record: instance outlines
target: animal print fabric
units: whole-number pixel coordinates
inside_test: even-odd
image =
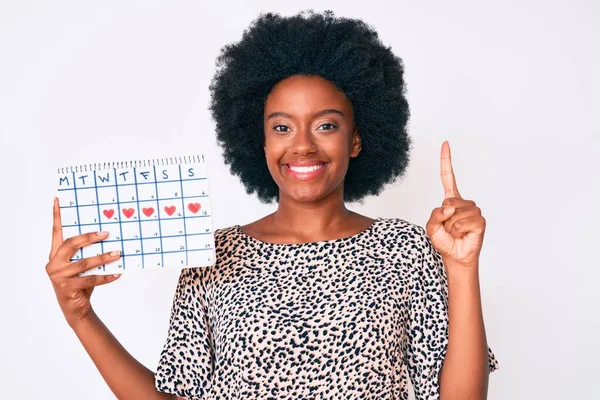
[[[182,270],[174,299],[168,333],[155,377],[156,390],[192,399],[408,399],[408,378],[412,381],[417,400],[439,399],[438,377],[447,348],[448,326],[447,275],[441,259],[423,228],[403,220],[378,218],[369,228],[351,237],[303,244],[276,244],[264,242],[245,234],[238,225],[215,231],[217,262],[215,266]],[[489,371],[498,370],[498,361],[488,347]]]

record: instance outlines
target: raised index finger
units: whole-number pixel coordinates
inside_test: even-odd
[[[441,178],[445,193],[445,198],[456,197],[461,198],[457,188],[456,182],[452,166],[450,149],[448,141],[446,141],[442,144],[441,155]]]
[[[63,241],[63,236],[60,209],[58,198],[55,197],[54,201],[53,210],[53,219],[52,238],[50,255],[50,259],[52,259],[56,253]]]

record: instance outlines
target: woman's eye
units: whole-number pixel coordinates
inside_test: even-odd
[[[274,130],[278,132],[288,132],[289,130],[290,129],[286,126],[282,125],[278,125],[274,127]]]
[[[333,124],[329,123],[324,123],[326,124],[322,124],[318,129],[325,130],[331,130],[336,128],[337,127]]]

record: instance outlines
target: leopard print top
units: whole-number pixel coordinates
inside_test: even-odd
[[[183,269],[174,299],[168,334],[155,377],[156,390],[191,399],[408,399],[408,379],[412,381],[416,399],[439,399],[438,375],[447,349],[448,324],[447,276],[441,259],[423,228],[400,219],[378,218],[369,228],[351,237],[301,244],[276,244],[264,242],[245,234],[238,225],[215,231],[217,262],[213,267]],[[488,347],[489,371],[497,370],[499,364]]]

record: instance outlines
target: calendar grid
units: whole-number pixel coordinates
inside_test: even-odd
[[[181,169],[181,165],[179,165],[179,178],[181,193],[182,203],[182,207],[185,207],[185,200],[184,202],[185,196],[183,186],[182,173]],[[186,225],[184,220],[184,238],[185,248],[186,250],[188,249],[187,238],[187,230]],[[186,252],[186,264],[188,264],[189,260],[188,254],[187,251]]]
[[[160,238],[161,260],[161,269],[164,265],[164,250],[162,240],[162,233],[161,220],[160,211],[158,215],[159,238]],[[158,179],[154,179],[155,183],[155,190],[157,202],[160,198],[158,190]],[[153,167],[154,171],[154,175],[156,178],[156,166]],[[158,203],[159,205],[160,207],[160,203]]]
[[[170,220],[180,220],[201,219],[205,218],[207,219],[211,219],[211,215],[206,214],[208,215],[191,216],[183,217],[171,217]],[[89,223],[85,224],[64,224],[63,227],[91,226],[98,225],[97,223]],[[120,224],[120,222],[104,222],[103,225],[115,225]],[[64,208],[70,208],[68,207],[61,207],[61,209]],[[127,204],[125,203],[120,203],[123,204]],[[196,197],[198,196],[193,196]],[[75,207],[70,207],[73,208]]]
[[[117,210],[120,211],[120,203],[119,199],[118,182],[117,173],[116,168],[114,171],[113,169],[115,181],[115,193],[117,204]],[[122,254],[124,253],[123,248],[124,250],[123,235],[122,228],[122,224],[119,224],[119,226],[120,236],[119,236],[121,244]],[[123,269],[125,272],[126,268],[126,262],[125,257],[122,257],[123,263]]]
[[[73,173],[73,179],[75,198],[75,204],[77,212],[77,218],[78,224],[80,221],[79,210],[78,203],[77,190],[77,186],[75,178],[75,173]],[[80,255],[80,259],[83,259],[83,250],[79,248],[78,252]],[[81,236],[81,226],[78,226],[78,232]]]
[[[162,198],[160,199],[164,201],[171,200],[178,200],[181,198],[177,197],[172,197],[174,198]],[[119,203],[121,204],[135,203],[137,201],[123,201]],[[101,206],[112,205],[115,203],[100,203],[97,205]],[[210,196],[206,195],[198,195],[193,197],[203,198],[207,198]],[[72,205],[74,206],[61,206],[61,208],[76,208],[76,206]],[[142,203],[147,202],[152,202],[149,200],[141,200],[140,202]],[[124,185],[119,185],[119,187],[126,186]]]
[[[84,246],[71,259],[75,261],[118,250],[122,253],[120,258],[84,272],[79,275],[108,274],[136,271],[207,266],[214,265],[215,247],[210,204],[209,182],[203,157],[192,156],[161,159],[84,165],[58,169],[57,190],[61,212],[61,223],[65,239],[89,232],[102,231],[108,232],[107,239]]]
[[[99,230],[97,231],[102,231],[102,220],[100,214],[100,208],[99,204],[98,189],[96,184],[95,186],[95,190],[97,209],[98,220],[99,226]],[[100,243],[101,251],[101,253],[104,253],[104,243],[102,240]],[[96,171],[94,171],[94,182],[96,182]],[[105,266],[103,265],[101,270],[105,271]]]

